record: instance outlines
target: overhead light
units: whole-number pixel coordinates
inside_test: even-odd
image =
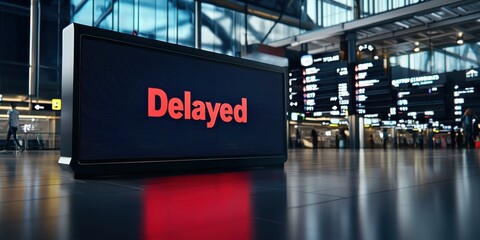
[[[458,34],[457,32],[457,44],[462,45],[464,43],[463,36],[463,32],[459,32]]]
[[[439,19],[442,19],[442,15],[441,17],[438,13],[433,12],[432,14],[431,12],[431,15]]]
[[[419,52],[420,50],[419,45],[420,47],[420,43],[418,42],[414,42],[415,48],[414,47],[414,52]]]
[[[298,42],[292,42],[291,45],[293,47],[300,45],[300,43]]]
[[[395,22],[393,23],[401,27],[408,29],[410,28],[410,26],[402,22],[396,21],[398,22]]]
[[[305,67],[311,66],[313,63],[313,59],[312,55],[303,55],[300,60],[301,60],[301,65]]]
[[[378,56],[374,56],[374,59],[377,60],[380,58]]]
[[[294,47],[299,45],[302,44],[298,41],[297,36],[294,36],[293,42],[290,44],[293,48]]]

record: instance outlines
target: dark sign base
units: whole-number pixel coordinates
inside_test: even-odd
[[[125,175],[136,176],[161,175],[172,175],[188,173],[194,173],[214,171],[226,171],[239,170],[268,167],[283,167],[286,161],[286,157],[280,157],[237,159],[222,159],[195,161],[158,162],[152,162],[146,163],[144,162],[124,164],[108,164],[86,165],[81,165],[72,161],[68,162],[69,158],[61,157],[59,161],[60,168],[73,174],[75,179],[83,179],[105,177],[114,177],[120,175],[124,177]]]

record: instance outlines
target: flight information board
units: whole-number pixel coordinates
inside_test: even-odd
[[[392,89],[389,78],[384,69],[383,60],[375,60],[371,61],[364,61],[361,63],[356,65],[354,69],[355,89],[355,101],[357,113],[370,118],[378,118],[387,119],[390,112],[390,108],[393,104]]]
[[[300,110],[308,117],[320,117],[324,116],[331,117],[346,117],[348,110],[349,99],[348,82],[348,71],[347,64],[340,61],[339,55],[335,53],[330,53],[315,56],[307,55],[302,58],[302,67],[297,69],[291,69],[289,73],[289,83],[290,97],[289,107],[291,111]]]
[[[289,112],[303,113],[304,109],[303,100],[304,100],[303,95],[303,72],[301,68],[294,68],[289,70],[288,77],[288,106]]]
[[[453,87],[453,97],[454,115],[455,123],[461,123],[461,117],[466,109],[469,108],[478,115],[480,112],[480,78],[478,72],[479,69],[470,69],[465,71],[465,81],[460,81],[459,79],[455,79],[455,83]]]
[[[444,85],[445,81],[445,74],[436,74],[434,75],[429,75],[398,79],[392,80],[392,86],[397,89],[397,114],[399,119],[412,119],[424,121],[430,119],[445,119],[445,89]]]
[[[477,114],[480,113],[480,86],[460,86],[456,85],[454,92],[454,112],[455,122],[457,123],[461,122],[461,117],[465,109],[469,108],[473,110],[473,112]]]

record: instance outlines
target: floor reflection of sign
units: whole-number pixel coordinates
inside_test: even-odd
[[[52,99],[52,110],[61,110],[61,99]]]

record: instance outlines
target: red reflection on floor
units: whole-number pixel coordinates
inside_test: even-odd
[[[145,185],[144,234],[144,239],[211,239],[252,239],[250,188],[249,174],[243,173],[225,173],[223,174],[195,175],[158,178]]]

